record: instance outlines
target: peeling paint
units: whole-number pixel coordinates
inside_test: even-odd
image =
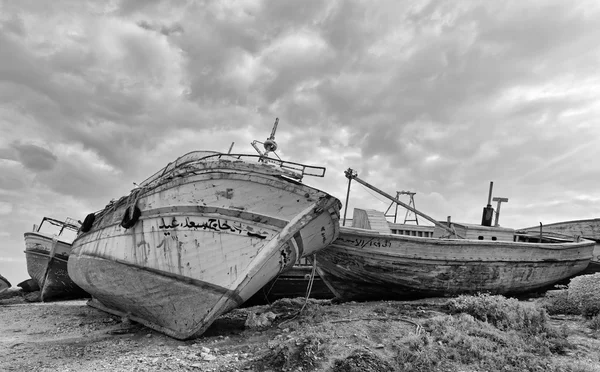
[[[232,199],[234,195],[234,189],[232,188],[228,188],[224,191],[218,191],[214,194],[216,194],[218,199],[219,196],[229,199]]]

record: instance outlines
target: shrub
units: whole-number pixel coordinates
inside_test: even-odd
[[[326,345],[327,341],[313,334],[308,334],[302,339],[286,341],[280,343],[276,345],[255,360],[250,367],[258,371],[265,371],[274,370],[281,371],[292,370],[299,365],[305,371],[311,371],[318,370],[326,354]]]
[[[521,331],[531,335],[537,335],[548,331],[548,318],[547,313],[544,308],[535,305],[531,303],[522,303],[515,299],[497,295],[479,294],[475,296],[462,295],[449,301],[448,305],[451,312],[456,313],[465,313],[470,315],[479,320],[489,323],[502,330],[512,330]]]
[[[596,370],[583,362],[575,368],[563,363],[561,359],[549,358],[554,353],[564,353],[565,349],[571,347],[565,338],[552,330],[534,335],[512,330],[501,330],[489,322],[485,322],[465,313],[455,315],[446,315],[433,317],[422,322],[423,333],[411,335],[403,339],[401,343],[395,345],[396,355],[394,359],[396,370],[406,372],[445,371],[498,371],[507,372],[536,371],[559,372],[590,372]]]
[[[545,296],[541,300],[541,306],[545,308],[548,314],[552,315],[557,314],[575,315],[579,315],[580,313],[579,305],[569,295],[569,291],[566,289],[561,289],[559,290],[554,290],[546,292]]]
[[[599,331],[600,329],[600,314],[597,314],[597,315],[590,319],[590,320],[588,323],[588,327],[593,330],[595,331]]]
[[[584,275],[573,278],[570,283],[568,288],[569,296],[572,300],[579,308],[581,315],[589,319],[593,318],[600,313],[600,273],[596,273],[591,275]]]
[[[394,370],[392,365],[375,354],[361,350],[354,350],[347,358],[336,360],[333,368],[333,372],[362,372],[366,371],[371,372],[386,372]]]

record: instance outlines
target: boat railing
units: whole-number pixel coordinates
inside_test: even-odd
[[[295,179],[300,180],[305,176],[324,177],[326,168],[287,161],[271,158],[263,155],[239,154],[230,154],[206,151],[194,151],[180,157],[163,168],[142,182],[139,186],[147,186],[175,171],[175,170],[194,163],[199,162],[216,161],[224,159],[239,160],[245,160],[243,161],[253,160],[281,168],[285,175]]]
[[[54,226],[58,227],[59,229],[58,233],[56,233],[57,236],[61,236],[65,230],[69,230],[73,232],[78,232],[80,227],[80,223],[74,219],[68,218],[64,221],[48,217],[44,217],[39,225],[35,230],[36,232],[40,232],[41,229],[45,222]]]
[[[552,232],[544,232],[540,235],[539,233],[529,231],[515,230],[514,237],[515,241],[539,243],[539,242],[548,243],[560,243],[579,242],[585,240],[581,236],[564,234]]]

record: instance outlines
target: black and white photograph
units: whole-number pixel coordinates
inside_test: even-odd
[[[600,164],[600,2],[594,0],[462,1],[420,0],[0,0],[0,370],[9,371],[414,372],[600,372]]]

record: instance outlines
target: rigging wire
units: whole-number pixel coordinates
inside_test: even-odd
[[[376,195],[369,189],[363,185],[361,184],[359,185],[365,190],[372,196],[381,202],[381,203],[386,204],[388,202],[381,199]]]

